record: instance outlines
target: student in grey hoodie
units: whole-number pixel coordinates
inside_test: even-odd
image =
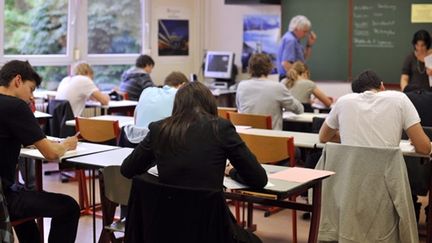
[[[150,74],[155,65],[154,61],[150,56],[146,55],[140,55],[137,59],[134,67],[132,67],[123,73],[121,77],[120,91],[127,94],[130,100],[138,100],[142,91],[146,88],[155,86],[150,76]]]

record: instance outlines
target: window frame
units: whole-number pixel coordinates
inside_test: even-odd
[[[5,55],[3,47],[4,45],[4,18],[5,0],[0,0],[0,29],[0,54],[0,64],[12,60],[28,60],[34,66],[69,66],[79,60],[83,60],[92,65],[132,65],[140,54],[148,52],[149,48],[149,37],[148,12],[148,0],[139,0],[141,8],[140,14],[141,20],[141,48],[140,53],[116,54],[88,54],[88,18],[87,12],[89,0],[68,0],[68,17],[66,54],[29,55]],[[78,28],[81,34],[78,35]]]

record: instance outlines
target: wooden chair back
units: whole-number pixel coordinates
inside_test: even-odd
[[[272,129],[272,123],[271,116],[269,115],[265,115],[249,114],[233,112],[228,112],[228,117],[231,122],[235,125],[250,126],[253,128],[268,129]]]
[[[295,158],[295,152],[294,141],[293,137],[278,137],[261,135],[245,134],[239,134],[242,139],[248,147],[257,158],[260,163],[267,164],[274,164],[281,161],[285,160],[289,160],[289,166],[295,166],[296,163]]]
[[[219,107],[217,108],[218,112],[218,116],[222,118],[227,119],[229,120],[228,113],[229,112],[237,112],[237,108],[233,107]]]
[[[85,140],[89,142],[98,143],[108,143],[114,141],[113,145],[115,145],[120,134],[119,121],[100,120],[92,119],[88,118],[76,117],[76,131],[80,133],[80,137]]]

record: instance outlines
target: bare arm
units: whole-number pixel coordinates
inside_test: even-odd
[[[324,122],[319,132],[319,139],[321,143],[331,142],[335,142],[340,143],[340,136],[338,130],[330,128],[326,123],[327,122]]]
[[[311,56],[312,52],[312,46],[307,46],[305,47],[304,56],[305,60],[306,60]]]
[[[307,46],[306,44],[306,46],[304,56],[306,61],[311,55],[312,53],[312,47],[315,43],[317,38],[316,34],[312,31],[311,31],[308,36]]]
[[[415,151],[418,153],[428,155],[431,151],[431,144],[430,140],[419,123],[417,123],[407,129],[406,132],[411,141],[411,142],[415,148]]]
[[[313,93],[316,98],[322,102],[325,106],[330,107],[332,103],[332,100],[327,96],[317,87],[313,90],[312,94]]]
[[[432,76],[432,68],[426,68],[426,71],[428,76]]]
[[[402,74],[401,77],[400,83],[401,91],[403,91],[408,84],[409,82],[409,76],[405,74]]]
[[[108,95],[103,93],[98,90],[92,93],[91,98],[98,101],[103,105],[108,105],[110,99]]]
[[[78,142],[77,136],[73,136],[67,138],[60,143],[53,142],[48,140],[47,138],[42,139],[38,141],[34,144],[36,147],[46,159],[51,160],[58,160],[66,151],[75,149],[77,145],[77,140]]]

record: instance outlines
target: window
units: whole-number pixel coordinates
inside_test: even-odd
[[[43,79],[41,87],[48,89],[56,89],[62,78],[68,74],[68,67],[78,60],[85,60],[95,68],[95,82],[104,90],[119,85],[121,74],[132,65],[139,54],[145,49],[144,44],[145,37],[142,30],[145,18],[144,13],[145,0],[125,0],[121,1],[113,0],[0,0],[0,42],[0,63],[15,59],[28,60],[37,70]]]
[[[88,2],[88,53],[91,54],[130,53],[139,53],[141,49],[141,22],[140,0],[125,0],[121,1],[115,0],[93,0]]]
[[[116,86],[118,86],[119,82],[120,82],[122,73],[127,70],[130,66],[128,65],[94,65],[92,66],[94,73],[94,81],[101,91],[102,90],[111,90]]]
[[[12,55],[20,54],[24,55],[45,54],[66,54],[68,4],[67,0],[50,0],[46,1],[32,0],[22,0],[18,1],[10,0],[6,0],[5,4],[4,48],[4,53]]]

